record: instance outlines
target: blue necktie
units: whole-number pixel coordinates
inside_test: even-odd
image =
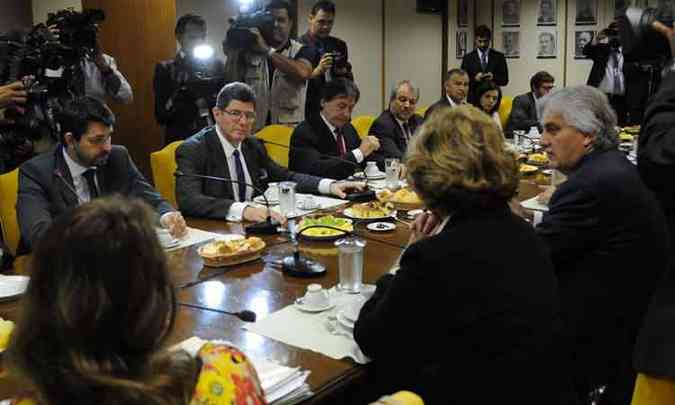
[[[481,55],[481,62],[482,70],[485,71],[487,66],[487,52],[482,52]]]
[[[240,157],[240,151],[235,149],[233,153],[234,161],[235,159],[235,164],[237,180],[241,182],[246,182],[245,178],[243,166]],[[246,201],[246,186],[243,184],[238,184],[239,203]]]
[[[91,168],[87,170],[82,174],[86,182],[89,189],[90,196],[90,200],[93,200],[99,197],[99,192],[96,186],[95,178],[96,174],[96,169]]]

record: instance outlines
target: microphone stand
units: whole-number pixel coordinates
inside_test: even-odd
[[[317,277],[324,275],[326,272],[326,267],[322,264],[300,255],[297,238],[295,219],[290,219],[288,225],[290,231],[291,241],[293,245],[293,254],[285,257],[282,260],[282,271],[286,274],[291,276],[304,278]],[[324,226],[310,226],[301,230],[300,233],[307,229],[317,227],[326,227]]]
[[[236,317],[245,322],[255,322],[257,317],[256,313],[252,311],[248,310],[244,310],[237,312],[231,312],[219,309],[207,307],[202,307],[198,305],[181,302],[179,302],[176,304],[183,306],[191,308],[207,310]]]
[[[190,177],[224,182],[227,183],[233,183],[251,187],[263,197],[267,211],[267,217],[265,221],[247,226],[245,229],[247,234],[259,234],[270,235],[278,233],[277,228],[279,224],[272,223],[270,212],[270,205],[268,200],[263,191],[254,185],[246,182],[237,180],[220,177],[195,174],[188,174],[178,170],[174,172],[174,177]]]

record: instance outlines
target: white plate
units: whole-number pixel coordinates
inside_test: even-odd
[[[172,248],[177,246],[182,242],[178,239],[174,239],[164,244],[162,244],[162,246],[165,250],[166,249]]]
[[[350,178],[356,180],[362,180],[366,178],[366,176],[368,180],[378,180],[385,179],[386,177],[386,173],[381,171],[374,175],[365,176],[364,172],[358,172],[353,174]]]
[[[214,240],[219,240],[228,241],[245,239],[244,235],[238,234],[221,234],[214,238]]]
[[[365,227],[370,230],[376,232],[385,232],[394,230],[397,226],[393,223],[389,222],[374,222],[369,224]]]
[[[349,218],[359,220],[365,220],[369,221],[378,220],[384,219],[397,216],[396,215],[396,210],[392,211],[389,215],[378,217],[374,217],[364,218],[355,216],[351,208],[351,207],[344,210],[343,214]]]
[[[337,320],[340,325],[344,327],[350,331],[353,331],[355,323],[347,318],[343,312],[344,311],[340,311],[337,315]]]
[[[266,204],[264,197],[261,195],[259,195],[253,198],[254,203],[255,202],[264,205]],[[277,199],[268,199],[269,204],[271,205],[275,205],[279,204],[279,200]]]
[[[329,302],[327,306],[321,307],[314,307],[308,306],[304,303],[302,298],[299,298],[295,300],[294,305],[300,310],[304,312],[309,312],[313,313],[318,312],[322,312],[333,308],[336,305],[332,302]]]
[[[2,275],[4,276],[0,276],[0,300],[6,300],[14,298],[19,296],[24,293],[28,285],[29,277],[16,275],[10,276],[6,276]]]

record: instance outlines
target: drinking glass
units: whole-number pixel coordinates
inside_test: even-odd
[[[281,214],[287,217],[295,213],[296,201],[295,195],[296,191],[296,182],[282,182],[278,184],[279,203],[279,207]]]
[[[364,248],[367,242],[359,238],[349,237],[338,240],[335,243],[339,252],[339,273],[337,289],[344,292],[352,294],[359,294],[362,284]]]
[[[385,161],[386,185],[386,187],[390,189],[394,189],[398,188],[399,183],[400,167],[400,163],[399,159],[395,158],[386,158]]]

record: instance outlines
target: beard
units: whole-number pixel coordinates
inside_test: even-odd
[[[86,167],[94,166],[99,167],[103,166],[108,162],[109,153],[102,154],[92,157],[85,155],[76,144],[74,148],[75,153],[78,163]]]

